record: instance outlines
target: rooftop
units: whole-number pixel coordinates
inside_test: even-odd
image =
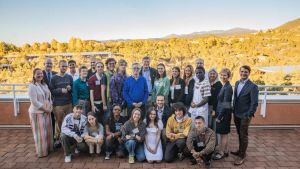
[[[197,166],[190,166],[188,160],[181,161],[177,161],[173,163],[149,164],[145,162],[143,163],[127,164],[127,158],[122,159],[114,158],[110,160],[104,160],[104,156],[92,158],[84,154],[80,155],[80,157],[74,157],[71,163],[65,164],[62,150],[51,153],[48,157],[42,158],[36,158],[32,133],[30,129],[0,129],[0,168],[20,168],[24,169],[51,168],[106,168],[104,169],[113,168],[200,168]],[[284,168],[296,169],[300,168],[300,129],[270,130],[272,129],[257,129],[251,128],[249,135],[249,145],[247,153],[247,161],[242,166],[236,167],[233,164],[234,157],[231,155],[227,158],[220,161],[213,161],[212,168],[271,168],[269,169]],[[237,146],[237,136],[235,130],[233,129],[231,134],[230,145],[230,150],[236,150]]]

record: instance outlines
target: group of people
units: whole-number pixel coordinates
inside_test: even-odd
[[[150,67],[150,57],[146,56],[142,60],[142,66],[136,62],[131,65],[132,75],[128,76],[126,71],[127,61],[122,59],[117,62],[114,58],[108,58],[104,64],[92,58],[89,70],[85,65],[76,70],[77,65],[74,60],[66,61],[61,59],[58,64],[59,72],[52,71],[53,63],[49,57],[45,61],[45,70],[38,68],[33,69],[33,79],[29,87],[29,95],[31,103],[29,110],[30,118],[35,144],[37,156],[44,157],[55,148],[63,148],[65,156],[65,162],[71,162],[71,155],[87,151],[91,156],[100,155],[101,152],[105,152],[105,159],[109,160],[113,153],[120,158],[128,155],[128,163],[141,162],[146,160],[150,163],[163,161],[170,162],[179,159],[190,158],[192,164],[203,163],[209,167],[211,159],[218,160],[225,158],[230,154],[228,146],[231,121],[233,115],[239,139],[239,149],[230,153],[237,156],[234,165],[241,165],[245,161],[248,142],[248,128],[258,106],[258,87],[249,78],[251,68],[245,64],[239,68],[240,78],[235,84],[234,91],[230,83],[231,72],[228,68],[224,68],[219,72],[214,68],[206,72],[203,59],[197,59],[195,70],[192,65],[188,65],[184,68],[182,77],[180,67],[173,67],[171,77],[167,77],[166,68],[163,63],[159,63],[156,68]]]

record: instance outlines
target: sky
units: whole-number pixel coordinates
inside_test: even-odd
[[[219,30],[224,30],[239,27],[259,30],[263,30],[276,27],[289,21],[300,18],[300,0],[189,0],[0,0],[0,41],[21,45],[25,43],[41,42],[50,41],[55,39],[61,42],[67,42],[71,36],[87,40],[139,39],[164,37],[170,34],[185,34],[202,31]]]

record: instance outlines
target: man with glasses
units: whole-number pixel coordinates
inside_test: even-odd
[[[43,76],[44,74],[43,78],[44,76],[44,81],[48,86],[48,88],[52,77],[56,74],[58,73],[54,71],[52,71],[52,69],[53,63],[51,58],[46,58],[45,62],[44,63],[45,69],[43,71]]]
[[[69,61],[68,62],[69,70],[68,74],[72,76],[73,80],[74,81],[78,79],[79,78],[79,74],[76,70],[76,61],[75,60],[71,60]]]
[[[88,79],[93,75],[96,73],[96,61],[95,57],[92,57],[90,61],[90,66],[92,67],[88,70],[87,79]]]
[[[140,108],[142,111],[142,117],[140,118],[144,119],[145,117],[145,105],[146,105],[149,94],[147,83],[145,78],[144,77],[139,75],[140,68],[139,64],[135,62],[135,63],[132,64],[133,74],[133,75],[127,78],[124,84],[123,92],[123,96],[127,104],[128,108],[128,117],[131,117],[131,111],[135,108]]]
[[[60,60],[59,63],[60,72],[55,75],[51,78],[50,89],[54,100],[53,101],[53,110],[55,118],[55,136],[54,134],[55,141],[54,146],[57,148],[61,146],[60,141],[59,141],[62,122],[64,118],[68,113],[72,112],[72,94],[71,96],[72,90],[73,80],[71,76],[66,73],[67,69],[67,62],[64,60]]]
[[[97,62],[96,65],[96,73],[93,75],[92,75],[88,81],[88,83],[90,91],[90,98],[92,111],[95,112],[98,122],[104,124],[103,117],[104,113],[103,110],[103,106],[102,97],[101,88],[106,82],[106,77],[104,74],[104,64],[101,62]]]

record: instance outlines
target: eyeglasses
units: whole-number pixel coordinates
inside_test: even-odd
[[[44,63],[47,65],[52,65],[54,63]]]
[[[115,65],[115,62],[110,62],[107,64],[111,65]]]
[[[133,70],[139,70],[141,68],[137,67],[133,67]]]
[[[116,111],[121,111],[121,109],[112,109]]]
[[[103,66],[97,66],[97,68],[103,68]]]
[[[60,66],[65,68],[69,66],[62,66]]]

